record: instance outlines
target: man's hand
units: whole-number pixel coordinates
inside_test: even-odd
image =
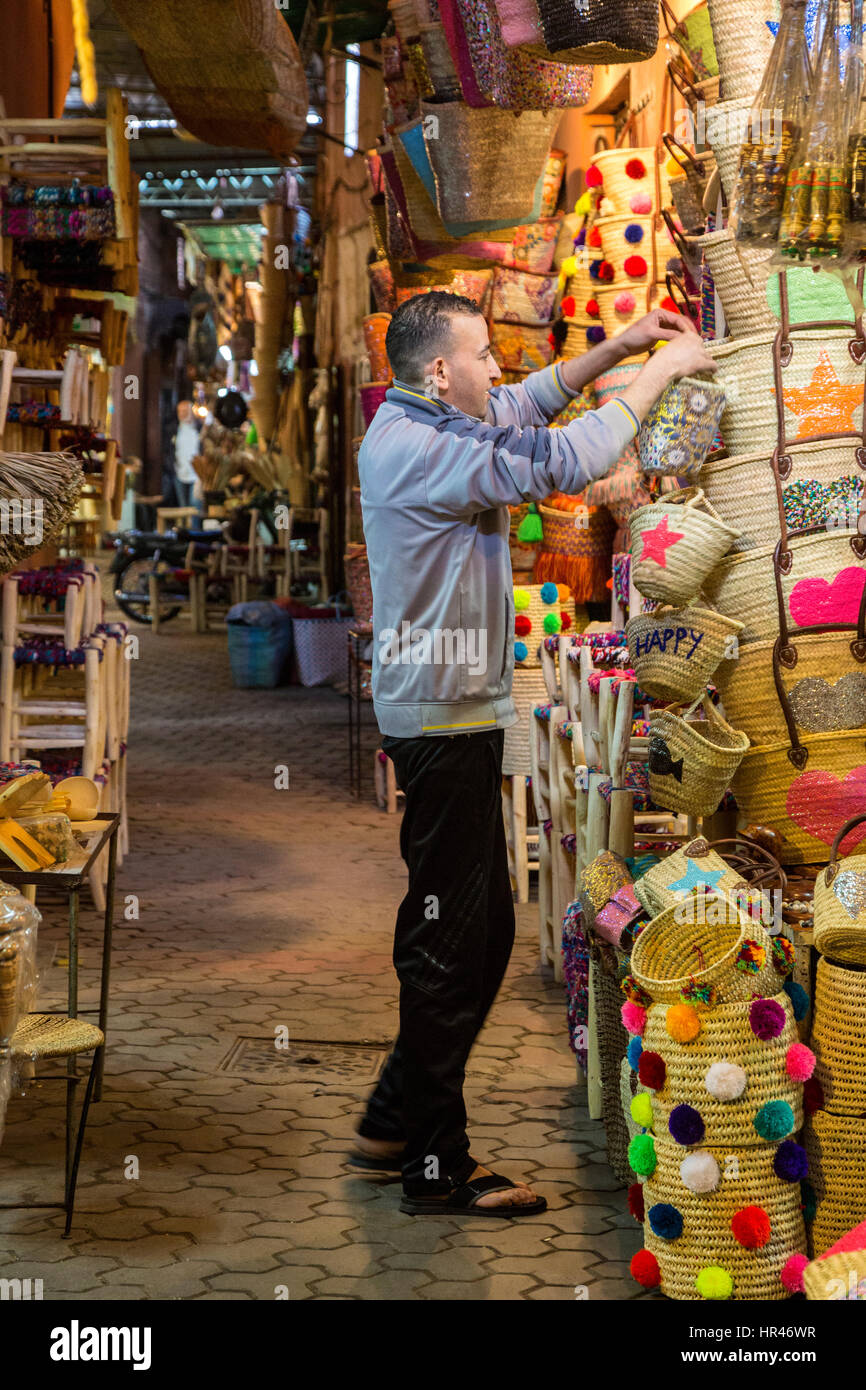
[[[624,356],[637,356],[649,350],[660,340],[671,341],[685,333],[697,336],[697,330],[689,317],[661,309],[656,309],[627,328],[615,341],[622,347]]]

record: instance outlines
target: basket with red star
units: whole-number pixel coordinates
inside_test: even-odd
[[[633,576],[636,587],[646,597],[673,604],[686,603],[696,596],[711,572],[737,539],[737,532],[722,521],[708,504],[701,489],[689,489],[664,496],[661,500],[636,510],[629,519]]]

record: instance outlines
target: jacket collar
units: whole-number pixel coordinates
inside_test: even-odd
[[[454,408],[450,406],[445,402],[427,395],[421,390],[401,382],[395,378],[392,385],[386,393],[386,400],[405,409],[411,414],[432,415],[438,415],[452,412]]]

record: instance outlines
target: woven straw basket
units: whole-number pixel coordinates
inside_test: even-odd
[[[491,326],[490,339],[493,355],[499,365],[506,370],[538,370],[551,363],[554,354],[549,339],[549,327],[532,327],[520,324],[494,322]]]
[[[512,693],[513,701],[519,719],[517,723],[505,729],[502,771],[504,776],[522,775],[531,776],[530,741],[531,722],[535,706],[545,702],[547,694],[541,665],[525,669],[518,667],[514,672]]]
[[[643,1050],[659,1055],[665,1063],[664,1085],[651,1092],[654,1132],[667,1137],[672,1109],[684,1103],[698,1111],[706,1129],[701,1144],[722,1149],[766,1145],[753,1123],[758,1111],[770,1101],[788,1102],[794,1114],[791,1136],[803,1126],[802,1085],[791,1080],[785,1066],[787,1050],[800,1041],[790,1001],[784,993],[779,999],[787,1018],[779,1036],[765,1041],[757,1038],[750,1024],[750,1003],[740,1002],[718,1006],[701,1012],[701,1033],[689,1044],[674,1043],[665,1027],[666,1007],[658,1004],[650,1007],[642,1040]],[[717,1098],[708,1090],[705,1081],[710,1067],[719,1063],[735,1064],[745,1071],[746,1085],[739,1098],[727,1100]]]
[[[630,1138],[620,1098],[621,1069],[629,1039],[621,1019],[622,994],[619,988],[619,976],[626,972],[618,965],[618,953],[610,946],[600,947],[592,947],[598,967],[593,976],[597,1034],[602,1080],[602,1117],[605,1129],[610,1167],[623,1184],[629,1184],[632,1179],[627,1153]]]
[[[790,570],[781,576],[781,587],[788,621],[792,628],[830,621],[856,623],[857,608],[852,607],[852,596],[859,602],[856,573],[863,565],[852,551],[850,541],[857,536],[853,530],[839,530],[792,537],[787,544],[794,558]],[[745,625],[743,637],[747,641],[775,637],[779,630],[778,607],[773,558],[775,547],[762,547],[722,559],[703,585],[703,595],[722,613],[736,615]]]
[[[600,324],[608,338],[615,337],[624,331],[628,326],[646,313],[648,285],[636,285],[632,287],[621,286],[595,291],[591,297],[596,301],[599,311],[598,317],[587,319],[587,327]],[[632,307],[625,307],[630,300]]]
[[[866,1298],[866,1249],[829,1253],[810,1263],[803,1271],[803,1284],[807,1299],[811,1301],[833,1301],[854,1298],[861,1300]]]
[[[798,729],[805,733],[824,733],[866,726],[866,666],[854,658],[850,649],[853,633],[803,633],[793,644],[797,654],[796,666],[791,670],[779,667]],[[715,681],[724,705],[726,717],[755,743],[783,740],[787,737],[787,725],[773,676],[773,653],[776,639],[741,643],[738,658],[724,661],[716,672]]]
[[[652,714],[650,719],[649,778],[651,796],[656,805],[695,816],[714,814],[717,809],[749,745],[748,738],[725,721],[708,698],[704,697],[702,702],[707,718],[700,721],[688,720],[698,701],[681,713],[676,705]]]
[[[448,45],[444,29],[441,23],[434,23],[420,25],[420,41],[431,85],[437,98],[450,101],[460,100],[462,96],[462,89]]]
[[[654,914],[660,914],[685,900],[687,890],[670,886],[680,882],[689,872],[693,863],[703,875],[711,874],[715,882],[714,893],[728,895],[737,894],[748,889],[745,879],[727,864],[715,850],[711,849],[704,838],[699,837],[656,863],[635,882],[635,893],[646,909]]]
[[[866,966],[866,846],[863,841],[863,827],[866,817],[865,813],[854,817],[841,828],[832,845],[829,866],[816,880],[814,896],[814,945],[824,956],[846,965]],[[859,827],[859,853],[854,853],[840,865],[837,852],[851,832]],[[866,976],[856,976],[863,984],[866,999]],[[866,1035],[866,1030],[860,1029],[861,1037]],[[866,1110],[866,1102],[858,1109]]]
[[[732,1301],[777,1301],[790,1296],[779,1277],[790,1255],[805,1252],[805,1234],[800,1204],[800,1185],[779,1180],[772,1168],[777,1146],[767,1145],[739,1149],[734,1155],[724,1150],[702,1150],[714,1158],[721,1174],[717,1189],[708,1193],[692,1193],[683,1182],[679,1167],[689,1152],[665,1137],[654,1139],[658,1166],[643,1187],[644,1205],[648,1218],[645,1224],[645,1247],[656,1256],[661,1270],[661,1293],[678,1300],[697,1300],[701,1298],[695,1283],[700,1270],[718,1266],[729,1274],[733,1282]],[[731,1229],[731,1221],[738,1212],[753,1205],[762,1208],[769,1218],[771,1233],[767,1244],[756,1250],[740,1245]],[[682,1234],[675,1240],[662,1239],[652,1231],[649,1213],[657,1205],[672,1206],[683,1218]]]
[[[630,660],[641,688],[660,700],[689,702],[701,694],[729,649],[730,640],[742,631],[742,623],[710,610],[694,607],[678,609],[664,607],[651,614],[643,614],[630,618],[626,626]]]
[[[817,969],[811,1044],[817,1059],[815,1075],[822,1088],[825,1108],[832,1113],[866,1116],[866,973],[820,958]],[[866,881],[866,874],[861,874],[861,883]]]
[[[717,437],[719,421],[725,408],[724,390],[713,381],[694,377],[683,377],[669,386],[649,412],[639,434],[639,449],[642,472],[654,476],[674,476],[691,480],[696,478]]]
[[[795,334],[793,359],[783,372],[783,389],[786,394],[785,426],[791,443],[796,442],[799,427],[807,434],[849,429],[860,430],[863,414],[864,369],[852,360],[848,347],[853,335],[852,329],[809,329]],[[715,380],[724,388],[729,403],[720,425],[729,454],[772,452],[777,443],[778,429],[772,349],[775,337],[774,331],[732,341],[709,342],[706,349],[719,365]],[[829,397],[820,384],[820,376],[832,379],[834,373],[842,388],[849,388],[849,397]],[[799,392],[796,402],[800,416],[792,409],[790,392]]]
[[[802,736],[801,743],[809,758],[802,772],[789,761],[790,741],[752,746],[743,759],[732,786],[742,818],[747,822],[772,827],[782,836],[782,864],[824,862],[839,828],[866,805],[866,738],[861,731]]]
[[[866,1118],[834,1115],[824,1110],[818,1110],[806,1121],[804,1141],[809,1161],[809,1182],[814,1190],[817,1204],[816,1214],[810,1230],[810,1242],[815,1256],[820,1256],[855,1225],[866,1219]]]
[[[591,344],[587,336],[587,330],[592,327],[594,321],[589,319],[583,320],[569,320],[563,352],[566,359],[580,356],[589,351]]]
[[[668,233],[664,227],[654,234],[652,216],[631,215],[627,216],[608,216],[597,219],[595,226],[601,236],[604,259],[614,267],[614,285],[620,289],[645,285],[653,279],[653,253],[655,245],[657,278],[663,280],[667,258],[675,254]],[[639,256],[647,267],[642,275],[635,275],[625,269],[626,260]],[[628,228],[633,236],[640,232],[638,241],[631,241],[625,236]]]
[[[563,585],[553,586],[561,591],[550,600],[544,593],[545,584],[517,586],[514,591],[515,623],[522,619],[527,619],[531,626],[527,633],[518,633],[517,638],[528,648],[528,657],[522,661],[515,659],[516,670],[542,665],[537,651],[546,636],[555,635],[557,630],[554,626],[549,630],[545,628],[545,619],[559,619],[566,631],[575,623],[575,604],[573,598]]]
[[[719,895],[691,893],[680,903],[656,916],[637,937],[631,956],[631,973],[656,1004],[694,1003],[698,1006],[734,1003],[780,994],[785,978],[777,969],[770,936],[760,922],[742,912],[735,903]],[[697,993],[705,988],[712,993],[708,1001]]]
[[[715,155],[725,199],[731,204],[738,171],[741,151],[747,131],[752,105],[751,98],[732,98],[716,103],[706,117],[706,140]]]
[[[773,251],[742,246],[736,242],[732,231],[726,228],[697,238],[696,245],[701,249],[723,308],[729,336],[735,339],[778,329],[778,322],[770,309],[766,294],[767,266]]]
[[[446,224],[465,224],[477,221],[519,224],[532,220],[537,184],[542,176],[553,131],[558,119],[557,113],[528,110],[518,114],[495,107],[473,108],[461,102],[435,104],[421,103],[424,122],[425,145],[435,180],[438,212]]]
[[[866,475],[857,465],[853,441],[792,445],[785,451],[791,460],[791,473],[782,481],[784,510],[789,529],[796,530],[835,519],[839,509],[856,511]],[[699,482],[708,500],[725,522],[759,546],[775,544],[779,537],[779,518],[771,456],[769,451],[717,460],[708,460],[701,472]]]
[[[584,0],[579,9],[569,0],[538,0],[538,9],[543,29],[545,45],[551,54],[567,54],[567,61],[574,63],[611,64],[640,63],[653,55],[659,42],[658,8],[654,0]]]
[[[738,98],[751,102],[757,93],[773,47],[773,38],[765,22],[766,18],[778,18],[778,7],[770,6],[756,8],[751,0],[708,0],[710,17],[721,82],[722,95],[727,99]]]
[[[580,513],[562,511],[540,504],[544,536],[538,555],[535,573],[536,580],[568,584],[577,603],[603,601],[607,595],[615,524],[605,508],[591,507]]]
[[[710,573],[737,539],[737,533],[718,518],[707,505],[701,489],[689,489],[670,494],[661,500],[639,509],[629,517],[632,560],[632,577],[637,588],[644,596],[678,606],[693,599],[701,590]],[[650,531],[664,540],[661,548],[651,547],[662,558],[644,557],[651,548],[644,536]],[[671,544],[670,537],[674,535],[678,538]]]
[[[603,176],[602,194],[606,202],[606,215],[626,217],[633,214],[632,200],[637,196],[646,195],[652,200],[652,212],[660,212],[657,204],[655,171],[659,158],[656,146],[636,149],[616,148],[600,151],[593,159],[593,164]],[[659,178],[661,186],[661,207],[670,206],[670,184],[664,161],[659,168]],[[644,167],[645,172],[640,178],[631,177],[625,170],[631,161],[639,161]]]

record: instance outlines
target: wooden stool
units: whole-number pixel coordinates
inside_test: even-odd
[[[502,777],[502,805],[508,854],[509,876],[518,903],[529,903],[529,866],[527,823],[526,777],[522,773]]]

